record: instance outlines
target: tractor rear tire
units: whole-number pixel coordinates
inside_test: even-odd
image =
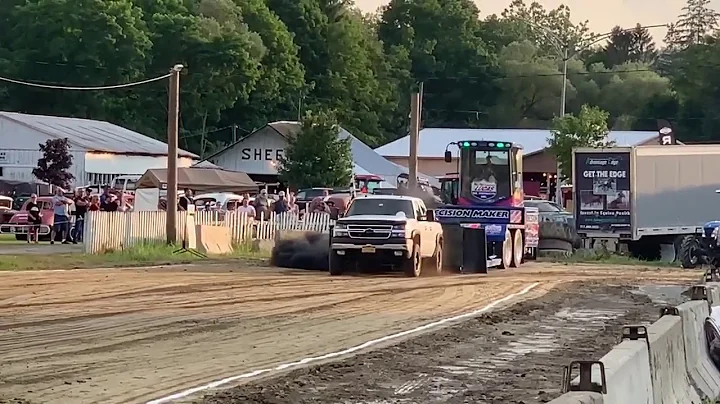
[[[680,244],[679,259],[681,263],[682,268],[689,269],[695,269],[698,265],[698,261],[695,255],[695,251],[700,248],[699,242],[696,236],[692,235],[686,235],[682,240]]]

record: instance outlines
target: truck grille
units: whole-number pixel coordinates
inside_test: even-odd
[[[390,238],[392,229],[392,225],[348,225],[348,233],[350,238],[359,239],[386,239]]]

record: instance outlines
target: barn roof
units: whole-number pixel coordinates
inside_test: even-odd
[[[10,112],[0,112],[0,119],[6,119],[40,132],[52,138],[67,138],[72,145],[91,151],[124,154],[155,155],[167,155],[167,144],[161,141],[113,124],[103,121],[75,118],[25,114]],[[198,158],[198,155],[180,149],[180,156]]]
[[[448,143],[466,140],[495,140],[523,145],[525,155],[540,151],[548,146],[547,140],[551,135],[550,130],[536,129],[460,129],[438,128],[425,128],[420,131],[418,157],[430,158],[435,157],[442,158]],[[645,142],[657,136],[657,132],[651,131],[610,131],[609,139],[615,141],[618,146],[634,146]],[[382,156],[395,157],[409,156],[409,135],[374,149]]]

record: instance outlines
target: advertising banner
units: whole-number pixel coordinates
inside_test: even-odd
[[[597,152],[576,152],[573,166],[575,171],[574,196],[577,229],[579,233],[592,232],[610,232],[614,233],[630,231],[631,226],[630,199],[630,152],[615,152],[599,151]]]

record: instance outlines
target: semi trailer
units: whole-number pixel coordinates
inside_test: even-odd
[[[682,261],[683,254],[688,258],[692,253],[687,249],[702,236],[704,223],[717,217],[717,200],[715,192],[720,186],[720,145],[659,145],[651,146],[617,147],[602,149],[580,148],[573,150],[573,207],[577,232],[585,239],[615,239],[621,244],[626,244],[629,251],[635,257],[651,260]]]

